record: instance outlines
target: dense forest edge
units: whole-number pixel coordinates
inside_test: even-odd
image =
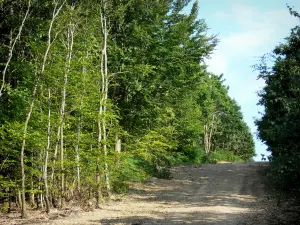
[[[64,209],[70,203],[84,206],[91,203],[98,209],[104,201],[127,191],[131,182],[142,182],[152,175],[161,178],[170,178],[169,167],[184,163],[214,163],[218,161],[249,162],[255,154],[253,137],[249,128],[243,119],[240,107],[228,94],[228,88],[224,83],[223,75],[210,73],[205,62],[213,52],[218,42],[217,36],[208,35],[208,26],[204,19],[198,19],[198,2],[190,0],[169,0],[153,1],[131,0],[68,1],[64,0],[0,0],[0,68],[1,72],[0,91],[0,206],[3,213],[19,209],[23,219],[27,217],[27,210],[34,209],[44,210],[48,213],[54,208]],[[299,151],[299,74],[300,28],[295,27],[286,43],[276,47],[273,53],[274,67],[268,68],[265,56],[257,67],[260,72],[260,77],[266,81],[266,86],[260,94],[260,103],[266,109],[262,118],[257,120],[259,136],[271,152],[271,172],[274,183],[283,189],[299,193],[300,182]],[[290,13],[299,18],[299,14],[290,7]],[[189,13],[184,10],[192,2],[193,6]]]
[[[264,55],[255,67],[259,74],[258,78],[264,80],[266,85],[259,93],[260,100],[258,104],[264,107],[264,111],[261,118],[256,120],[256,124],[258,129],[258,137],[264,142],[271,154],[269,158],[271,165],[268,175],[270,185],[279,200],[279,204],[282,199],[287,198],[294,202],[293,204],[300,205],[300,167],[299,163],[300,157],[299,139],[300,133],[300,97],[300,28],[299,25],[292,29],[289,36],[285,38],[285,42],[281,43],[269,54]],[[300,20],[300,14],[291,7],[288,6],[291,15]],[[297,212],[298,222],[299,222],[300,211],[298,208]]]

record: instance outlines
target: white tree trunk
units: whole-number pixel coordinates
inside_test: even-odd
[[[22,218],[26,218],[27,217],[26,213],[25,190],[25,181],[24,156],[26,141],[28,124],[32,114],[35,101],[36,94],[39,82],[41,76],[43,76],[45,71],[45,67],[48,56],[52,42],[51,34],[52,32],[53,24],[55,20],[63,6],[65,2],[65,1],[62,3],[60,7],[58,7],[58,3],[54,1],[55,3],[55,7],[53,12],[52,17],[48,31],[48,38],[47,47],[43,57],[43,61],[40,74],[35,74],[36,80],[35,78],[35,83],[32,95],[32,99],[30,105],[26,118],[23,131],[23,138],[20,157],[21,173],[21,178],[22,182],[21,186],[22,192],[22,199],[21,197],[22,203]]]
[[[205,125],[204,126],[204,146],[206,155],[208,155],[210,153],[211,147],[211,142],[213,134],[213,132],[215,128],[214,125],[215,127],[215,114],[213,114],[212,120]]]
[[[117,135],[116,137],[115,150],[117,153],[121,153],[121,140]]]
[[[58,147],[60,140],[60,125],[58,126],[56,142],[53,156],[53,163],[51,175],[51,184],[52,186],[54,182],[55,166],[57,158],[58,148]]]
[[[0,98],[1,98],[3,90],[5,86],[6,73],[12,58],[14,49],[17,41],[20,37],[21,34],[30,10],[31,4],[31,0],[28,1],[28,6],[26,12],[19,28],[17,36],[13,39],[11,35],[11,39],[9,49],[8,58],[4,68],[2,72],[2,83],[0,89]]]
[[[213,133],[214,127],[215,118],[215,114],[214,113],[210,126],[210,130],[208,138],[208,149],[209,153],[211,149],[211,141]]]
[[[49,87],[48,92],[48,122],[47,141],[47,145],[45,153],[44,170],[43,176],[45,192],[45,196],[46,210],[47,213],[50,213],[49,193],[48,182],[48,156],[50,147],[51,135],[51,92]]]
[[[21,171],[22,182],[21,187],[21,198],[22,218],[27,218],[26,211],[25,191],[25,166],[24,161],[25,153],[24,155],[25,149],[27,134],[27,132],[28,124],[32,114],[37,90],[39,77],[36,74],[37,78],[34,87],[34,88],[33,92],[32,97],[33,95],[30,105],[26,118],[23,131],[23,139],[22,143],[20,159]]]
[[[80,176],[80,148],[81,132],[81,118],[80,116],[78,121],[77,128],[77,143],[75,148],[76,158],[77,181],[77,191],[80,192],[81,181]]]
[[[209,152],[208,145],[208,130],[207,125],[204,125],[204,143],[205,153],[207,156]]]
[[[107,160],[108,150],[107,151],[107,146],[106,117],[105,119],[107,111],[108,89],[109,85],[108,74],[108,64],[107,47],[108,29],[107,29],[106,8],[106,2],[107,1],[103,0],[103,10],[101,14],[101,20],[103,39],[102,60],[102,90],[103,102],[102,100],[103,106],[102,126],[103,134],[103,148],[105,159],[104,157],[105,173],[105,181],[108,195],[110,196],[111,194],[110,180],[109,171]]]
[[[71,23],[69,23],[69,27],[67,33],[67,53],[66,64],[66,68],[64,76],[64,81],[62,93],[61,112],[61,129],[60,133],[61,137],[60,136],[61,145],[61,149],[60,153],[61,159],[60,157],[61,165],[61,181],[60,200],[60,207],[63,208],[64,206],[64,201],[65,183],[64,162],[64,126],[65,118],[66,98],[67,92],[66,88],[68,83],[68,75],[70,71],[71,64],[73,51],[74,38],[74,34],[75,28]],[[74,9],[73,5],[71,9]]]
[[[77,191],[80,192],[81,186],[80,166],[80,150],[81,132],[81,128],[82,124],[81,118],[81,114],[83,102],[83,96],[85,92],[85,89],[82,95],[81,93],[80,106],[79,112],[80,114],[78,119],[77,130],[77,143],[75,148],[76,158],[76,164],[77,182]],[[83,80],[85,82],[86,69],[85,66],[82,70]]]

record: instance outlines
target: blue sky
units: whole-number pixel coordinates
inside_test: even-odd
[[[230,87],[229,92],[230,96],[237,100],[241,107],[245,120],[251,129],[252,133],[256,134],[256,128],[253,121],[260,116],[259,112],[263,110],[256,105],[258,101],[257,91],[261,90],[264,85],[263,80],[257,80],[257,73],[251,68],[262,54],[271,52],[274,47],[280,42],[284,42],[284,38],[288,36],[291,28],[299,24],[300,21],[290,15],[286,5],[294,6],[297,11],[300,12],[300,0],[199,0],[199,18],[204,19],[210,28],[209,34],[217,34],[220,42],[210,60],[206,60],[209,66],[208,70],[216,74],[224,74],[226,80],[226,84]],[[257,139],[255,140],[257,156],[254,160],[261,160],[260,153],[267,154],[266,147]]]

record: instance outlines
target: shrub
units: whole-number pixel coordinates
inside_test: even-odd
[[[271,162],[270,174],[271,178],[277,187],[285,191],[287,191],[291,193],[300,193],[300,167],[299,163],[300,159],[300,153],[296,152],[290,152],[292,153],[280,154],[279,156],[273,157],[268,157]]]
[[[207,163],[216,163],[221,161],[236,162],[243,162],[243,160],[238,156],[234,155],[234,153],[229,151],[219,150],[221,151],[211,152],[208,156],[204,156],[202,160],[202,162]]]

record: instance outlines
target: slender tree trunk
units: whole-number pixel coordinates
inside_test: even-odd
[[[60,169],[61,173],[60,182],[60,188],[59,203],[59,207],[62,208],[64,207],[64,131],[63,122],[63,118],[61,118],[62,120],[60,126]],[[64,107],[63,105],[61,112],[61,117],[63,117],[64,113]],[[65,100],[63,97],[62,104]]]
[[[103,140],[104,142],[103,147],[105,159],[105,179],[107,192],[110,197],[111,195],[110,178],[109,174],[109,170],[107,160],[107,153],[108,155],[106,140],[107,142],[106,129],[105,121],[103,121]]]
[[[99,155],[97,159],[96,174],[96,183],[97,187],[96,200],[96,208],[99,208],[99,205],[102,200],[101,181],[100,161],[100,156],[102,152],[101,149],[102,143],[102,129],[101,125],[103,109],[103,99],[102,95],[103,85],[103,80],[102,83],[102,87],[99,92],[101,97],[100,96],[99,106],[98,117],[97,121],[98,127],[98,138],[97,142],[98,152]],[[101,61],[101,73],[103,70],[103,65]],[[102,57],[103,59],[103,56]]]
[[[41,186],[39,186],[39,190],[42,192],[37,196],[39,196],[40,208],[42,211],[44,208],[44,206],[43,195]],[[41,183],[41,180],[40,181]]]
[[[61,129],[60,133],[61,137],[60,139],[61,143],[61,150],[60,154],[61,158],[61,181],[60,200],[60,207],[63,208],[64,206],[65,179],[64,166],[64,126],[65,118],[66,98],[67,92],[66,88],[68,83],[68,75],[70,71],[72,56],[73,51],[74,35],[74,27],[71,27],[71,22],[70,25],[69,29],[68,27],[67,36],[67,52],[66,69],[64,77],[64,81],[62,94],[61,113]]]
[[[210,130],[208,138],[208,150],[210,153],[211,147],[211,141],[214,128],[215,116],[215,115],[214,113],[210,126]]]
[[[35,101],[36,94],[39,82],[40,77],[44,75],[45,67],[48,56],[52,42],[51,43],[52,39],[51,36],[53,24],[55,19],[64,5],[65,1],[64,1],[59,8],[57,8],[58,4],[56,2],[52,17],[48,31],[48,41],[46,50],[43,59],[43,61],[40,75],[36,74],[35,77],[36,77],[33,91],[32,98],[28,112],[26,118],[23,131],[23,138],[20,157],[21,173],[21,177],[22,183],[21,187],[22,193],[22,208],[21,212],[22,218],[26,218],[27,217],[26,212],[25,191],[25,169],[24,160],[25,154],[24,156],[26,141],[28,124],[32,114]]]
[[[37,196],[37,209],[39,209],[43,210],[43,198],[42,187],[41,183],[43,182],[44,166],[42,166],[40,167],[41,175],[39,175],[38,180],[38,187],[39,193],[35,196]],[[43,162],[43,155],[44,154],[41,154],[45,152],[40,152],[39,155],[38,162]]]
[[[102,107],[102,103],[100,100],[100,104],[98,114],[98,122],[97,120],[98,126],[98,134],[97,147],[99,156],[97,157],[96,168],[96,203],[95,207],[96,209],[100,208],[100,205],[103,199],[102,197],[101,180],[100,162],[101,146],[102,135],[101,128],[101,123]],[[91,147],[91,152],[93,151],[92,148],[92,144]],[[102,67],[102,64],[101,65]],[[100,93],[101,95],[101,92]]]
[[[204,125],[204,142],[205,152],[207,156],[210,152],[212,143],[211,142],[212,137],[214,128],[215,118],[215,114],[213,114],[212,121],[208,124]]]
[[[96,196],[96,208],[99,208],[99,206],[102,200],[101,181],[100,159],[100,155],[102,154],[101,148],[102,146],[102,129],[103,127],[101,125],[103,114],[103,102],[104,78],[104,70],[103,63],[104,57],[102,53],[101,56],[100,69],[102,81],[100,86],[99,89],[99,93],[100,97],[99,104],[98,117],[97,121],[98,129],[98,138],[97,142],[98,152],[99,155],[97,159],[96,172],[96,183],[97,187]],[[102,22],[102,8],[101,10],[101,24]]]
[[[96,195],[96,208],[99,208],[102,201],[102,196],[101,183],[101,179],[100,162],[100,156],[97,157],[96,174],[96,184],[97,188]],[[100,100],[100,103],[98,115],[98,141],[97,139],[98,154],[101,155],[101,149],[102,143],[101,145],[102,137],[101,119],[102,113],[102,100]]]
[[[115,152],[117,153],[116,160],[116,168],[119,168],[120,166],[120,161],[121,145],[121,139],[117,136],[119,135],[116,135],[115,144]]]
[[[117,135],[116,137],[115,146],[115,150],[117,153],[121,153],[121,140]]]
[[[101,175],[99,161],[96,166],[96,182],[97,186],[96,197],[96,204],[95,208],[100,208],[100,205],[103,200],[102,196],[101,183]]]
[[[45,153],[44,170],[43,176],[45,193],[46,212],[49,213],[50,213],[49,193],[48,182],[48,156],[50,147],[51,133],[51,92],[49,87],[48,92],[48,122],[47,141],[47,145]]]
[[[36,94],[38,85],[39,78],[36,74],[36,80],[32,96],[33,96],[31,101],[30,105],[26,118],[23,131],[23,139],[22,143],[20,159],[22,183],[21,187],[22,195],[22,199],[21,197],[22,203],[22,208],[21,215],[22,213],[22,218],[27,218],[26,210],[25,191],[26,188],[25,183],[25,166],[24,161],[25,153],[25,149],[27,134],[28,124],[32,114],[34,105],[35,99]]]
[[[209,154],[208,141],[208,125],[204,125],[204,142],[205,154],[208,155]]]
[[[53,158],[53,164],[51,174],[51,187],[54,187],[54,182],[55,182],[54,178],[55,172],[56,163],[58,150],[58,146],[60,142],[60,124],[59,124],[57,129],[56,140],[54,151]],[[55,194],[57,193],[51,192],[51,202],[54,207],[57,207],[56,198]]]
[[[30,10],[31,6],[31,0],[28,1],[28,6],[26,12],[19,28],[17,36],[12,41],[12,35],[11,38],[11,42],[10,42],[8,58],[4,68],[2,72],[2,83],[0,89],[0,98],[1,98],[5,85],[6,73],[12,58],[14,49],[17,41],[20,37],[21,34]]]
[[[81,132],[81,128],[82,124],[81,119],[81,114],[83,102],[83,95],[85,94],[85,90],[84,90],[82,95],[81,93],[80,105],[79,114],[80,112],[79,118],[78,116],[77,132],[77,143],[75,148],[76,156],[76,164],[77,182],[77,190],[80,194],[81,184],[80,169],[80,150]],[[86,68],[85,67],[82,69],[83,81],[85,83]],[[82,86],[85,87],[85,85]]]
[[[109,82],[108,79],[108,65],[107,46],[107,42],[108,32],[107,28],[106,11],[106,2],[107,1],[103,0],[103,10],[101,14],[101,20],[103,39],[102,60],[102,83],[103,113],[102,119],[103,141],[103,148],[105,159],[104,157],[105,175],[105,181],[108,195],[110,196],[111,194],[109,171],[107,160],[108,151],[107,149],[107,145],[106,120],[105,116],[107,111],[108,89]]]
[[[53,159],[53,163],[51,175],[51,186],[55,185],[54,184],[55,167],[56,161],[57,160],[58,148],[60,141],[60,125],[58,126],[56,142],[54,152]]]
[[[22,195],[20,189],[18,189],[18,193],[17,198],[16,200],[17,204],[21,209],[22,211]]]
[[[80,149],[81,129],[81,117],[79,116],[77,127],[77,143],[75,148],[76,156],[76,161],[77,183],[77,190],[80,194],[80,187],[81,183],[80,174],[80,151],[79,153]]]
[[[35,195],[32,191],[29,195],[29,204],[31,208],[36,208],[35,197]],[[33,176],[31,176],[31,190],[32,190],[34,189]],[[32,157],[33,159],[33,156]],[[33,163],[33,160],[32,161]]]

